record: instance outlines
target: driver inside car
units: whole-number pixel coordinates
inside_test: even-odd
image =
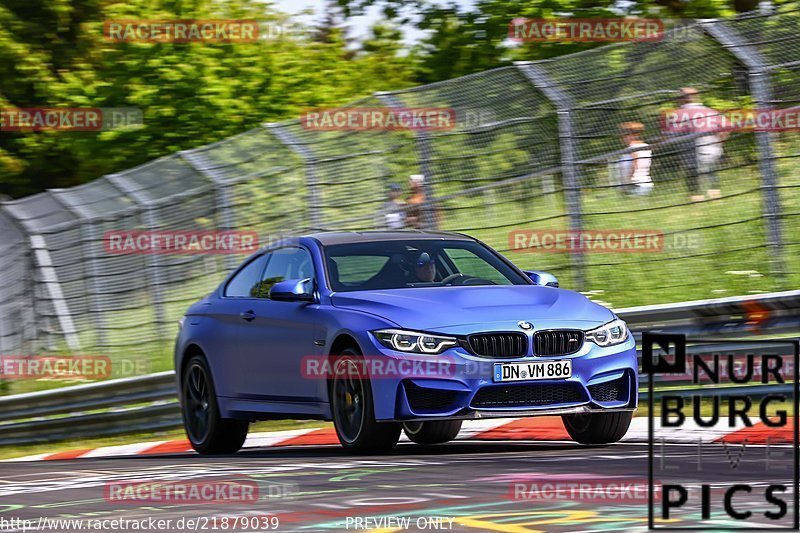
[[[426,283],[434,282],[436,275],[435,259],[427,252],[422,252],[416,260],[414,268],[414,276],[421,282],[428,282]]]

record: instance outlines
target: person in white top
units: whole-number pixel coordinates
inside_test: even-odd
[[[378,222],[378,227],[393,230],[403,229],[406,225],[406,213],[405,211],[406,205],[402,198],[402,188],[397,183],[391,183],[389,189],[388,199],[383,205],[379,213],[383,219]]]
[[[628,122],[621,125],[622,140],[628,149],[620,160],[620,175],[622,184],[627,185],[626,192],[638,195],[647,195],[655,188],[650,173],[652,158],[652,151],[649,145],[642,140],[642,134],[644,130],[644,124],[637,122]]]
[[[720,112],[706,106],[699,101],[698,91],[691,87],[685,87],[680,90],[681,94],[680,100],[681,104],[680,108],[689,118],[681,128],[681,132],[688,134],[704,132],[706,133],[695,138],[692,145],[686,147],[685,159],[689,170],[688,186],[690,191],[690,197],[692,201],[702,201],[706,197],[703,192],[704,187],[709,199],[715,199],[721,196],[717,166],[723,155],[723,143],[728,135],[726,131],[718,131],[711,127],[712,122],[710,118],[720,115]]]

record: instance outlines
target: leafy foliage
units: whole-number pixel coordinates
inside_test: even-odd
[[[410,85],[412,78],[410,59],[397,56],[399,33],[378,27],[364,51],[350,48],[342,31],[329,30],[324,39],[316,39],[314,29],[293,24],[294,32],[277,32],[276,27],[289,27],[289,19],[264,3],[251,0],[216,2],[210,0],[105,2],[98,0],[8,0],[0,8],[0,108],[13,107],[135,107],[143,111],[143,125],[99,132],[40,131],[36,132],[0,132],[0,193],[21,197],[47,188],[73,186],[112,172],[123,170],[175,151],[191,148],[240,133],[261,123],[294,117],[309,107],[339,105],[358,95]],[[103,37],[103,21],[117,19],[146,19],[169,20],[186,19],[253,19],[262,23],[260,40],[255,43],[176,43],[108,42]]]
[[[362,14],[367,7],[381,6],[385,16],[402,21],[411,21],[427,34],[416,52],[421,63],[417,80],[424,83],[439,81],[503,65],[515,60],[530,60],[545,59],[595,47],[603,43],[532,43],[516,44],[507,42],[509,24],[513,18],[538,18],[567,17],[586,18],[615,17],[631,15],[644,17],[669,19],[710,18],[730,15],[737,11],[754,9],[757,5],[750,5],[747,0],[635,0],[623,3],[610,0],[479,0],[469,9],[452,2],[425,2],[421,0],[337,0],[347,15]]]

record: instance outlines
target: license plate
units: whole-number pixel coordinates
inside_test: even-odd
[[[494,382],[500,382],[563,379],[571,377],[572,365],[571,367],[572,360],[559,360],[552,361],[513,363],[494,363]]]

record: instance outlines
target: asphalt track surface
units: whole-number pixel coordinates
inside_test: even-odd
[[[245,450],[235,455],[209,458],[192,454],[0,464],[0,531],[83,531],[100,527],[107,531],[419,531],[646,531],[648,511],[646,492],[648,473],[648,446],[639,444],[587,447],[568,442],[461,442],[430,447],[401,443],[391,455],[364,457],[349,456],[335,446]],[[793,519],[793,449],[789,446],[774,446],[705,444],[700,455],[697,444],[655,446],[654,470],[657,479],[711,484],[711,520],[700,522],[699,489],[690,488],[691,499],[667,521],[656,520],[656,527],[702,526],[713,529],[748,526],[791,526]],[[257,501],[231,502],[124,501],[110,497],[111,487],[176,480],[216,484],[234,478],[258,485]],[[723,513],[722,492],[735,482],[756,485],[751,494],[738,493],[733,499],[738,510],[753,510],[751,521],[733,521]],[[763,485],[784,482],[790,489],[783,497],[789,510],[783,520],[771,521],[761,513],[778,508],[764,501]],[[577,482],[589,483],[593,488],[580,498],[547,490],[547,483],[562,482],[561,491]],[[624,498],[595,490],[613,483],[640,489],[627,493]],[[525,490],[515,493],[515,483],[524,483]],[[125,524],[99,521],[136,520]],[[657,497],[656,516],[662,511]],[[60,523],[56,519],[80,520]]]

